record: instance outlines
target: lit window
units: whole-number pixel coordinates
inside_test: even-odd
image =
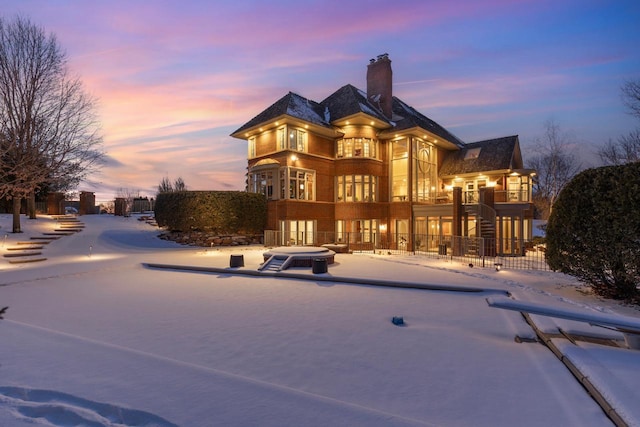
[[[286,149],[285,130],[284,126],[283,128],[279,128],[277,131],[277,141],[278,147],[281,151],[282,150]]]
[[[345,176],[337,176],[337,202],[374,202],[377,198],[377,183],[378,177],[369,175],[349,175]]]
[[[377,141],[370,138],[344,138],[346,139],[339,140],[336,145],[336,157],[339,158],[361,157],[372,158],[376,158],[376,149]]]
[[[278,172],[274,170],[267,170],[263,171],[255,172],[250,174],[250,178],[249,191],[251,192],[264,194],[266,198],[270,200],[274,198],[274,176]]]
[[[280,178],[281,194],[281,198],[285,199],[308,200],[315,200],[315,171],[312,171],[286,167],[281,169]]]
[[[256,139],[255,137],[251,137],[248,141],[248,157],[251,158],[255,157],[256,155]]]
[[[308,151],[306,148],[307,144],[307,132],[297,129],[291,129],[289,133],[289,149],[304,152]]]

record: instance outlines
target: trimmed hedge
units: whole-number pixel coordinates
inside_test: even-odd
[[[590,169],[579,174],[563,189],[554,205],[547,227],[547,262],[552,269],[575,276],[592,287],[597,294],[605,297],[635,301],[640,301],[640,162],[631,164]]]
[[[259,234],[263,233],[266,222],[267,209],[266,200],[263,194],[236,191],[182,191],[178,192],[167,192],[158,194],[155,205],[155,215],[156,221],[160,227],[165,227],[171,231],[202,231],[223,234]]]

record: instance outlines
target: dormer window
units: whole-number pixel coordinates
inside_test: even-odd
[[[477,159],[479,156],[481,149],[479,146],[478,148],[474,148],[467,150],[466,154],[465,152],[464,160],[468,160]]]

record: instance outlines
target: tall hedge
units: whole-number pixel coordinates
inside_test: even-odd
[[[155,218],[159,226],[167,228],[172,231],[202,231],[223,234],[259,234],[263,232],[266,222],[266,200],[263,194],[234,191],[181,191],[177,192],[166,192],[158,194],[155,205]]]
[[[640,162],[626,165],[605,167],[587,170],[579,174],[563,189],[554,205],[547,227],[547,262],[551,268],[572,275],[589,284],[598,295],[618,299],[640,302]]]

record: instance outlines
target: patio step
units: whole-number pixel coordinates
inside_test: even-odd
[[[7,261],[11,264],[31,263],[35,262],[39,262],[47,260],[47,258],[45,257],[38,257],[36,258],[22,258],[10,259]]]
[[[19,253],[12,253],[4,254],[3,257],[8,258],[14,258],[31,256],[40,255],[43,253],[41,252],[23,252]]]

